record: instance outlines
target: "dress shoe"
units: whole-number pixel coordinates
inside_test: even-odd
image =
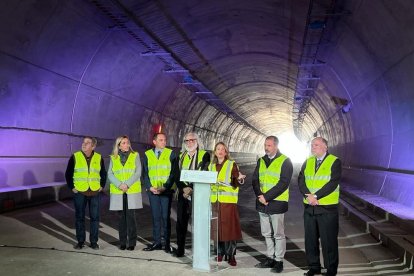
[[[90,247],[95,250],[98,250],[100,247],[98,243],[91,243]]]
[[[169,253],[171,253],[173,250],[172,251],[171,246],[167,245],[164,247],[164,252]]]
[[[172,246],[170,247],[172,256],[177,257],[183,257],[184,255],[184,249],[183,251],[179,251],[178,248],[172,247]]]
[[[321,270],[315,270],[311,269],[302,275],[307,276],[312,276],[321,274]]]
[[[84,243],[82,242],[77,243],[74,247],[74,249],[78,249],[79,250],[83,248],[84,247]]]
[[[276,261],[274,266],[271,270],[271,272],[277,273],[281,273],[283,270],[283,262],[281,261]]]
[[[125,250],[126,249],[126,245],[121,245],[119,249],[121,250]]]
[[[177,258],[182,257],[185,256],[183,255],[185,254],[177,251],[175,251],[171,254],[175,257],[179,257]]]
[[[231,266],[236,266],[237,264],[236,260],[234,256],[230,257],[229,256],[228,264]]]
[[[217,263],[218,262],[222,262],[223,258],[223,256],[222,255],[218,255],[216,258]]]
[[[135,246],[131,246],[127,247],[127,250],[132,251],[135,249]]]
[[[266,258],[266,260],[255,265],[256,268],[273,268],[276,262],[274,259]]]
[[[155,244],[150,245],[147,247],[143,249],[143,251],[147,251],[160,250],[162,249],[162,245],[161,244],[157,244],[153,243]]]

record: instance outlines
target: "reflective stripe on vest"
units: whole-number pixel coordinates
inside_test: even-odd
[[[333,164],[337,158],[335,155],[328,154],[321,164],[317,172],[315,173],[316,162],[316,158],[313,156],[307,159],[306,166],[304,171],[305,181],[307,187],[312,194],[316,193],[319,190],[327,183],[331,180],[331,169]],[[319,205],[330,205],[339,203],[339,185],[333,192],[326,196],[320,199],[318,197]],[[308,204],[307,200],[305,198],[303,203]]]
[[[182,158],[181,170],[190,170],[191,160],[186,152],[186,154],[185,155],[183,159],[183,153],[181,153],[180,156],[180,161]],[[206,151],[202,150],[198,150],[197,159],[197,164],[195,164],[195,167],[200,169],[199,167],[205,154],[206,154]],[[187,185],[190,183],[186,182],[181,182],[185,185]]]
[[[147,150],[145,154],[148,160],[148,173],[150,181],[152,187],[157,188],[161,188],[167,181],[170,175],[171,169],[171,163],[170,158],[172,150],[164,147],[158,160],[153,149]]]
[[[259,178],[260,186],[262,193],[265,193],[278,184],[280,179],[281,169],[284,162],[288,157],[282,154],[272,161],[268,168],[263,158],[260,158],[259,173]],[[283,193],[273,200],[284,201],[288,202],[289,198],[289,187]]]
[[[231,173],[234,165],[234,161],[226,160],[223,165],[218,175],[217,180],[217,185],[211,184],[211,203],[219,202],[224,203],[238,203],[238,197],[239,187],[235,188],[231,186]],[[209,164],[209,171],[216,171],[216,164]],[[223,183],[228,186],[220,184]]]
[[[75,189],[81,192],[85,192],[89,189],[92,191],[96,191],[100,189],[100,185],[101,155],[98,153],[94,152],[90,162],[89,169],[88,171],[88,165],[84,154],[80,151],[74,153],[75,162],[74,173],[73,177]]]
[[[122,165],[119,154],[116,159],[113,155],[110,156],[112,161],[112,171],[114,175],[119,181],[124,182],[134,175],[136,168],[136,158],[140,158],[137,152],[131,152],[128,157],[124,165]],[[133,194],[141,192],[141,184],[140,180],[135,181],[127,190],[127,194]],[[110,194],[123,194],[123,191],[116,186],[115,184],[111,183],[110,186]]]

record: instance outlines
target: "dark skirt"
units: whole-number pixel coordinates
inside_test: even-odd
[[[212,210],[211,233],[211,237],[213,240],[217,240],[217,233],[218,235],[218,241],[237,241],[242,239],[242,235],[241,230],[239,214],[237,204],[229,203],[223,203],[217,202],[212,204]],[[218,223],[218,231],[217,228],[217,221]]]

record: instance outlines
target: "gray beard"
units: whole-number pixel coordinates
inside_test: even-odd
[[[196,150],[198,145],[196,145],[192,147],[191,148],[186,145],[185,144],[185,148],[187,152],[192,152]]]

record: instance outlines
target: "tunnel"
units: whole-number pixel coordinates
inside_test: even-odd
[[[97,150],[108,160],[115,138],[120,135],[129,135],[133,148],[141,154],[152,145],[153,134],[160,131],[166,134],[169,147],[180,151],[184,135],[189,132],[198,133],[206,149],[210,151],[219,140],[227,144],[234,159],[242,165],[251,166],[264,154],[263,144],[267,136],[290,134],[308,146],[314,137],[327,138],[329,151],[342,160],[341,199],[345,207],[354,202],[409,232],[413,230],[414,208],[414,157],[414,66],[414,2],[404,0],[371,1],[367,0],[230,0],[226,1],[108,0],[5,0],[1,2],[0,19],[0,212],[5,213],[25,207],[56,201],[70,197],[63,175],[71,153],[80,149],[82,138],[86,135],[98,138]],[[381,229],[370,229],[374,236],[381,236]],[[402,243],[414,245],[413,237]]]

